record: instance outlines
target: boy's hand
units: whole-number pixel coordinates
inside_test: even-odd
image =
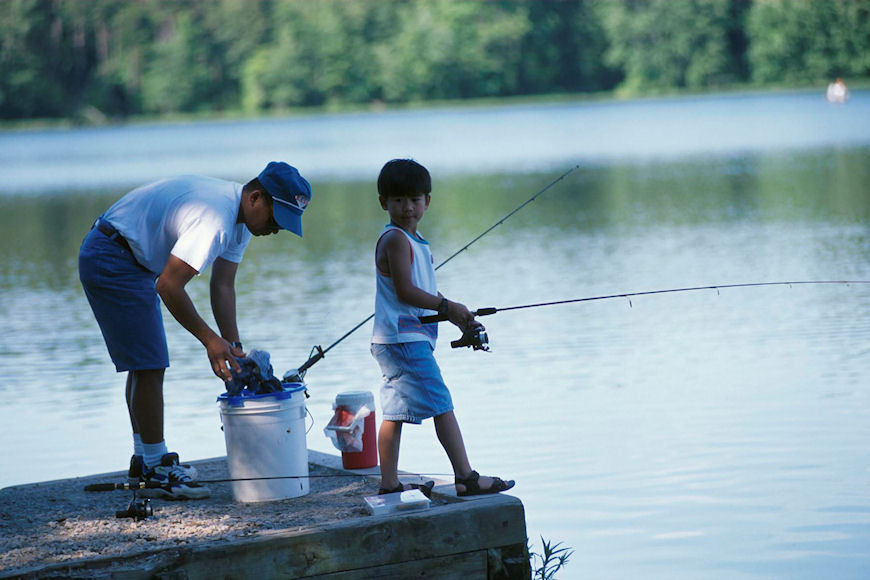
[[[476,328],[484,329],[484,327],[480,322],[475,320],[474,314],[463,304],[456,302],[448,301],[448,320],[459,328],[464,332],[469,329]]]

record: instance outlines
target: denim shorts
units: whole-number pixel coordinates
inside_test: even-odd
[[[382,371],[384,380],[380,392],[383,419],[418,424],[425,419],[443,414],[453,410],[452,400],[448,389],[444,382],[431,346],[428,341],[391,344],[371,344],[371,351]]]
[[[159,298],[155,285],[157,275],[140,265],[129,250],[94,227],[83,240],[79,256],[79,276],[86,295],[98,323],[111,358],[118,372],[133,370],[163,369],[169,367],[169,358]]]

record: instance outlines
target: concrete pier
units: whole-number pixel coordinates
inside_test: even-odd
[[[209,484],[213,496],[206,500],[168,502],[154,499],[154,515],[141,521],[115,518],[115,510],[123,509],[133,494],[121,491],[97,493],[82,491],[86,484],[107,481],[124,481],[127,473],[119,472],[0,489],[0,578],[74,577],[79,578],[313,578],[335,580],[379,578],[530,578],[530,567],[523,505],[517,498],[502,494],[458,499],[451,482],[437,482],[429,509],[371,516],[365,510],[364,496],[377,494],[377,470],[343,470],[338,456],[309,451],[310,493],[303,497],[244,505],[234,501],[228,483]],[[225,457],[195,462],[203,480],[227,478]],[[406,474],[403,481],[416,481]]]

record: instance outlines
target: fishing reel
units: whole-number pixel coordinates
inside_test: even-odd
[[[486,352],[490,351],[488,337],[486,331],[479,328],[470,328],[464,332],[461,338],[450,342],[452,348],[470,347],[474,350],[482,350]]]
[[[465,330],[460,338],[450,342],[452,348],[470,347],[474,350],[482,350],[486,352],[490,351],[488,337],[487,333],[481,326],[469,328]],[[420,322],[424,324],[434,323],[448,320],[446,312],[433,315],[428,315],[419,317]],[[488,307],[476,310],[473,314],[476,316],[488,315],[497,312],[497,308]]]
[[[146,498],[139,499],[134,495],[127,507],[126,510],[116,511],[114,516],[119,519],[126,518],[134,519],[134,521],[141,521],[153,515],[153,509],[151,505],[150,499]]]

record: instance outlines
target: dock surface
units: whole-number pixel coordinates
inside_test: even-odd
[[[386,515],[369,516],[363,498],[378,493],[378,469],[345,471],[338,456],[309,451],[309,494],[295,498],[247,504],[234,501],[230,483],[209,483],[212,494],[208,499],[179,501],[152,500],[154,515],[139,521],[115,518],[115,511],[124,510],[132,497],[131,491],[85,492],[88,484],[126,481],[126,471],[9,487],[0,490],[0,578],[88,577],[161,578],[204,578],[225,577],[354,579],[376,577],[421,577],[437,572],[439,578],[526,578],[530,577],[523,505],[517,498],[503,494],[470,498],[456,498],[451,482],[437,482],[429,509]],[[228,479],[226,457],[195,462],[201,480]],[[413,476],[402,476],[404,482],[420,481]]]

